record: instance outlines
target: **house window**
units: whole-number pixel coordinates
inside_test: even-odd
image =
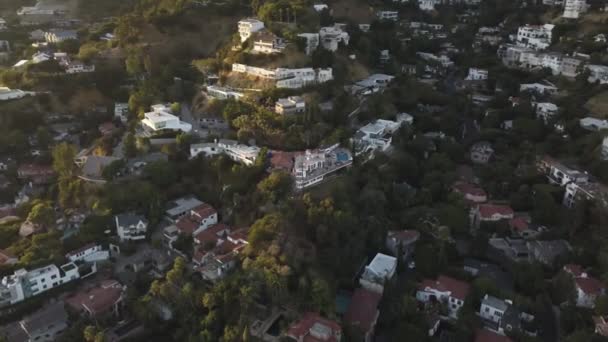
[[[490,311],[488,307],[486,307],[485,310],[485,312],[489,312]]]
[[[51,279],[56,279],[57,277],[57,275],[53,275],[52,274]]]

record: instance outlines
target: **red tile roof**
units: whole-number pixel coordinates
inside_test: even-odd
[[[87,291],[81,291],[66,300],[69,305],[77,311],[85,310],[92,314],[93,316],[110,312],[115,304],[121,300],[123,289],[121,284],[114,280],[107,280],[102,282],[99,286],[92,288]]]
[[[279,169],[284,170],[290,172],[293,168],[295,157],[298,153],[294,152],[276,151],[271,152],[270,164],[272,169]]]
[[[580,277],[583,275],[584,271],[582,267],[582,266],[575,264],[565,264],[563,268],[566,272],[574,276],[575,277]]]
[[[476,331],[475,338],[474,342],[513,342],[511,341],[513,340],[506,336],[500,335],[491,331],[484,329],[480,329]]]
[[[193,218],[197,216],[200,221],[199,222],[206,218],[218,213],[217,212],[212,206],[204,203],[200,205],[191,210],[191,215]]]
[[[180,234],[188,235],[192,235],[195,230],[199,228],[200,224],[197,222],[193,220],[188,216],[184,216],[180,218],[179,218],[175,224],[175,225],[179,231]]]
[[[369,332],[373,327],[375,323],[377,311],[377,308],[381,298],[380,294],[360,288],[355,290],[348,309],[344,317],[344,322],[351,326],[357,327],[365,333]]]
[[[116,128],[112,122],[105,122],[107,123],[103,123],[98,126],[98,129],[102,135],[107,135],[111,134],[114,130]]]
[[[464,301],[470,291],[470,287],[468,283],[445,276],[441,275],[435,280],[426,279],[421,282],[419,286],[419,290],[424,290],[427,288],[433,289],[440,292],[451,292],[450,296],[458,299]]]
[[[405,230],[401,231],[389,231],[388,234],[389,238],[393,238],[399,241],[403,242],[416,241],[420,237],[420,233],[418,231],[414,230]]]
[[[598,280],[594,278],[590,277],[578,277],[574,279],[577,287],[584,293],[590,295],[596,294],[600,294],[605,288],[603,284]]]
[[[529,226],[529,223],[526,218],[522,217],[515,217],[509,221],[509,224],[512,229],[517,231],[520,232],[527,230]]]
[[[217,224],[213,225],[204,230],[200,232],[193,237],[196,243],[204,244],[210,242],[216,243],[219,239],[230,233],[232,228],[222,223]]]
[[[487,196],[486,192],[481,188],[473,184],[465,182],[457,182],[452,185],[453,192],[454,191],[458,192],[464,195],[481,196]]]
[[[605,316],[593,316],[593,318],[595,325],[595,332],[600,335],[606,337],[608,337],[608,323]]]
[[[307,312],[301,319],[290,326],[287,333],[288,336],[298,341],[309,342],[338,342],[342,330],[339,324],[337,322],[321,317],[318,313]]]
[[[481,217],[485,219],[491,219],[494,215],[507,216],[513,216],[514,212],[512,208],[506,205],[488,204],[482,204],[478,206],[478,209]]]
[[[3,265],[12,260],[13,261],[15,261],[17,258],[6,250],[0,249],[0,265]]]

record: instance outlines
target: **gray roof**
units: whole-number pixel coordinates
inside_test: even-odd
[[[21,321],[20,324],[25,332],[31,332],[46,328],[51,324],[59,324],[66,323],[67,319],[67,314],[64,308],[64,303],[61,301],[47,306]]]
[[[170,217],[176,216],[193,209],[204,203],[199,200],[193,196],[188,196],[177,199],[173,201],[168,204],[168,208],[165,213]]]
[[[504,300],[494,297],[495,296],[486,295],[482,301],[482,304],[488,306],[492,307],[503,312],[505,312],[509,306]]]
[[[131,226],[136,225],[141,221],[147,224],[147,221],[143,216],[137,215],[133,213],[125,213],[117,215],[116,214],[116,219],[118,223],[121,227],[127,227]]]

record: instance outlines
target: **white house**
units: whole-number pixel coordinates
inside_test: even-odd
[[[576,294],[576,305],[579,307],[590,308],[594,308],[597,298],[605,293],[606,289],[603,283],[587,274],[579,265],[568,264],[563,267],[563,270],[571,276],[574,282]]]
[[[214,85],[210,85],[212,86],[207,86],[206,94],[210,97],[221,100],[226,100],[230,99],[239,100],[244,97],[244,93],[238,92],[231,89]]]
[[[221,139],[221,140],[211,143],[192,144],[190,148],[190,157],[194,158],[201,155],[208,157],[220,154],[226,154],[229,158],[238,163],[241,163],[248,166],[252,166],[255,162],[261,150],[259,147],[240,144],[237,141],[225,139]]]
[[[484,69],[474,68],[469,68],[468,74],[465,80],[470,80],[474,81],[483,80],[487,80],[488,78],[488,70]]]
[[[238,21],[238,30],[241,42],[247,41],[252,35],[254,33],[264,29],[264,23],[258,19],[250,18],[249,18]]]
[[[559,108],[558,106],[552,103],[548,102],[532,102],[532,104],[535,109],[537,118],[543,120],[547,124],[557,115]]]
[[[418,0],[418,5],[421,10],[427,11],[431,11],[435,9],[435,5],[441,4],[441,0]]]
[[[375,13],[379,20],[397,21],[398,19],[398,12],[396,11],[379,11]]]
[[[3,101],[22,98],[28,95],[30,93],[17,89],[11,89],[7,87],[0,87],[0,101]]]
[[[551,95],[555,94],[558,92],[558,88],[554,85],[549,83],[550,82],[546,82],[542,83],[538,83],[522,84],[520,86],[520,92],[535,92],[539,94],[544,95],[546,94]]]
[[[370,291],[382,294],[384,289],[384,284],[392,278],[396,272],[397,262],[397,258],[380,253],[378,253],[374,258],[369,265],[367,265],[359,281],[360,285],[364,288]]]
[[[95,70],[95,65],[87,65],[81,62],[77,61],[69,61],[65,66],[65,70],[67,74],[87,73],[94,72]]]
[[[416,294],[416,299],[421,302],[426,303],[433,301],[442,302],[446,304],[448,308],[448,313],[451,318],[457,318],[458,312],[463,305],[465,300],[468,295],[471,287],[465,282],[451,278],[446,276],[440,275],[436,280],[426,279],[419,284],[417,293]]]
[[[305,52],[307,55],[311,55],[318,47],[320,43],[320,35],[317,33],[301,33],[297,35],[299,37],[306,40],[306,45]]]
[[[580,15],[586,12],[588,7],[586,0],[565,0],[563,18],[574,19],[579,19]]]
[[[386,151],[390,146],[392,142],[392,134],[398,130],[406,120],[407,117],[402,114],[397,117],[396,121],[379,119],[360,128],[355,134],[353,140],[355,147],[355,155],[379,150],[380,151]]]
[[[551,45],[552,35],[552,31],[556,25],[548,24],[542,25],[527,25],[519,27],[516,40],[517,44],[521,46],[531,48],[537,50],[542,50],[547,48]]]
[[[589,71],[590,73],[588,78],[588,82],[593,83],[598,82],[601,84],[608,84],[608,66],[602,65],[587,65],[586,67]]]
[[[599,131],[608,129],[608,120],[604,119],[599,119],[592,117],[586,117],[584,118],[579,120],[579,125],[580,123],[581,128],[583,128],[590,131]]]
[[[352,156],[347,149],[340,148],[335,145],[325,149],[313,150],[315,151],[308,150],[304,153],[296,156],[294,161],[293,174],[295,181],[296,188],[300,190],[317,184],[321,182],[326,178],[345,168],[351,166],[353,161]]]
[[[115,222],[118,238],[119,236],[120,241],[136,241],[145,239],[148,227],[148,222],[145,218],[135,214],[131,213],[123,213],[115,216]]]
[[[490,143],[485,141],[481,141],[476,143],[471,146],[470,151],[470,158],[473,163],[480,164],[487,164],[492,157],[494,153],[494,151]]]
[[[45,32],[45,38],[46,42],[51,43],[60,43],[69,40],[74,40],[78,39],[78,36],[76,31],[72,30],[52,30]]]
[[[498,324],[501,320],[508,308],[511,303],[495,297],[486,294],[482,300],[479,312],[480,317],[485,320]]]
[[[586,183],[590,180],[589,175],[587,172],[577,170],[569,167],[549,157],[545,157],[538,161],[538,169],[547,176],[549,183],[563,187],[571,183]]]
[[[342,30],[342,25],[338,24],[333,25],[335,26],[327,27],[322,27],[319,32],[319,36],[321,44],[323,48],[332,52],[337,50],[340,43],[347,45],[349,44],[349,34]]]
[[[299,114],[305,112],[306,108],[306,103],[302,97],[298,96],[290,96],[286,98],[279,98],[275,104],[275,112],[278,114],[284,115]]]
[[[115,103],[114,114],[114,118],[119,118],[122,123],[126,123],[128,121],[129,107],[128,103]]]
[[[144,118],[141,122],[143,127],[148,130],[153,132],[157,132],[165,130],[180,131],[188,134],[192,129],[192,125],[182,121],[176,116],[172,114],[169,107],[162,104],[152,106],[152,112],[144,113]]]
[[[108,251],[103,249],[100,244],[90,243],[80,248],[70,252],[66,254],[66,258],[72,262],[87,262],[91,263],[95,262],[108,260],[110,256]]]
[[[12,275],[3,277],[0,286],[0,306],[4,306],[14,304],[52,289],[66,283],[80,278],[79,269],[72,261],[59,267],[53,264],[42,267],[29,271],[22,269],[16,270]]]
[[[299,69],[287,69],[279,68],[275,70],[277,79],[276,84],[276,88],[283,88],[298,89],[310,85],[325,83],[329,81],[333,80],[332,68],[318,69],[307,68]]]
[[[253,34],[252,38],[253,40],[253,52],[258,53],[264,54],[268,54],[279,53],[285,49],[286,45],[283,39],[277,36],[271,32],[266,30],[262,30]]]
[[[0,19],[0,31],[3,31],[7,29],[7,23],[5,19],[1,18]]]

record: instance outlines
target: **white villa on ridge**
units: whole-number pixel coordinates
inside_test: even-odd
[[[343,24],[335,24],[334,26],[328,27],[322,27],[319,32],[320,42],[324,49],[334,52],[338,49],[340,42],[347,46],[349,43],[349,34],[343,30]]]
[[[232,72],[243,73],[255,77],[276,81],[276,87],[281,88],[298,89],[309,85],[320,84],[333,80],[333,74],[331,68],[320,69],[306,68],[295,69],[281,68],[274,69],[274,70],[250,66],[242,64],[234,63],[232,66]]]
[[[247,41],[252,35],[254,33],[264,29],[264,23],[258,19],[252,18],[246,18],[238,22],[238,30],[241,42]]]
[[[3,277],[0,286],[0,307],[14,304],[52,289],[82,277],[76,263],[70,262],[59,267],[53,264],[28,271],[24,269],[18,269],[11,275]],[[92,272],[96,272],[96,266],[94,266]]]
[[[314,151],[308,150],[303,154],[300,154],[295,157],[293,172],[296,188],[299,190],[315,185],[321,182],[327,177],[335,173],[344,168],[351,166],[353,161],[352,156],[347,149],[341,148],[336,144],[328,148],[315,150]]]
[[[286,98],[281,98],[276,101],[275,106],[275,112],[278,114],[284,115],[299,114],[305,112],[306,108],[306,103],[302,97],[298,96],[290,96]]]
[[[472,81],[488,80],[488,70],[484,69],[474,68],[469,68],[468,74],[465,80]]]
[[[519,27],[516,40],[517,45],[530,48],[537,50],[542,50],[547,48],[551,45],[552,35],[552,31],[556,25],[550,24],[545,24],[543,25],[527,25]]]
[[[580,15],[586,12],[588,8],[587,0],[565,0],[563,18],[572,19],[579,19]]]
[[[211,143],[192,144],[190,148],[190,157],[194,158],[200,155],[207,157],[221,154],[225,154],[234,161],[249,166],[254,164],[261,150],[259,147],[240,144],[237,141],[225,139],[221,139],[221,140]]]
[[[355,134],[353,138],[355,149],[355,154],[358,155],[364,153],[378,150],[385,151],[390,147],[392,140],[392,135],[404,124],[413,124],[413,117],[407,113],[398,114],[396,121],[379,119],[360,128]]]
[[[182,121],[176,116],[172,114],[169,107],[163,104],[152,105],[152,111],[144,114],[145,118],[141,122],[143,127],[147,130],[154,132],[162,131],[164,130],[181,131],[188,134],[192,129],[192,125]]]

